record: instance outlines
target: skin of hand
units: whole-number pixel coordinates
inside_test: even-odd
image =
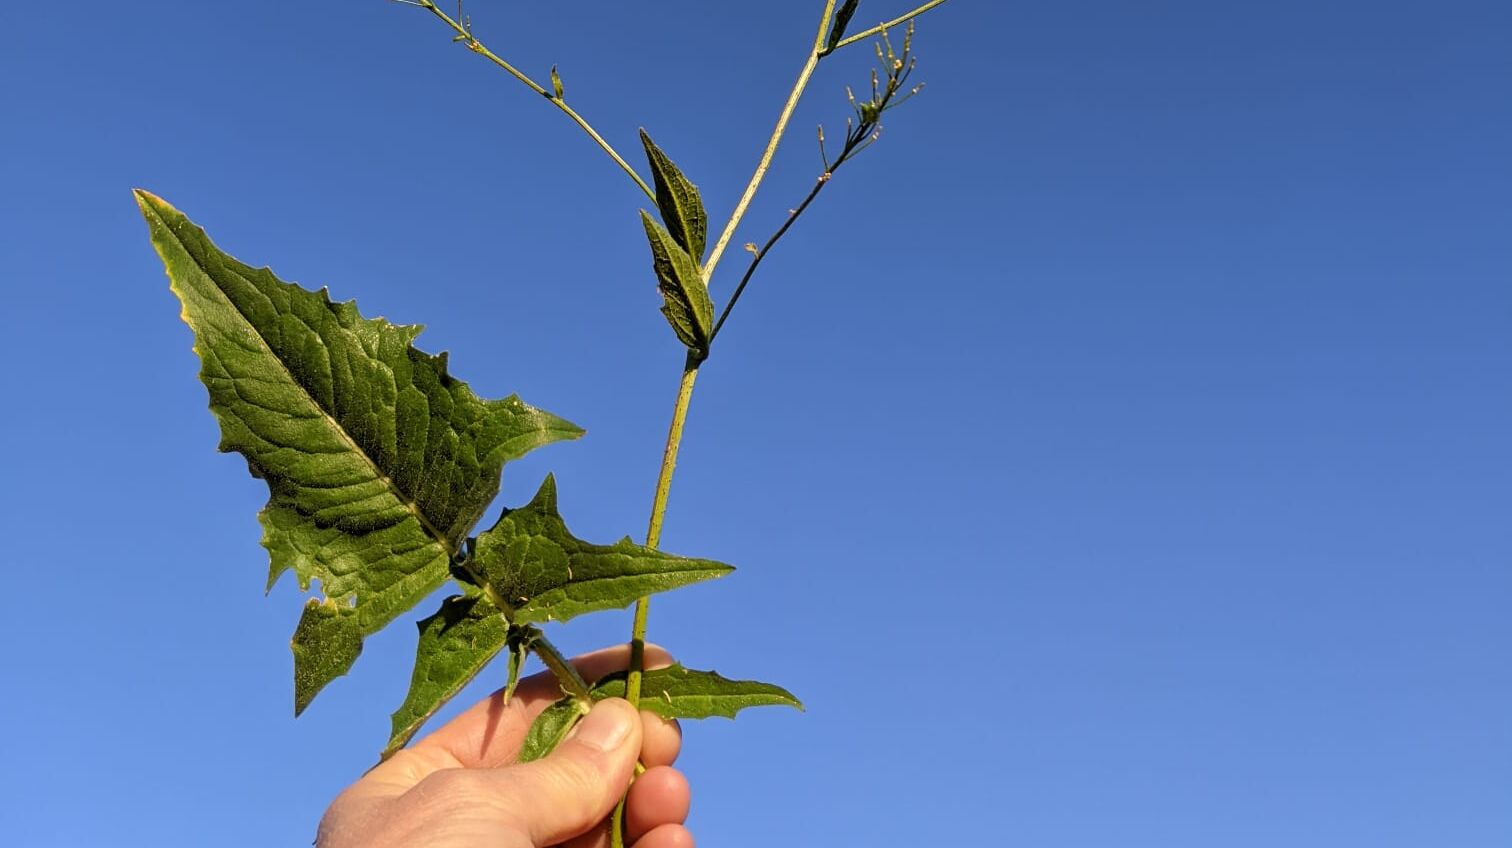
[[[609,848],[607,818],[629,785],[626,813],[627,843],[635,848],[693,848],[693,837],[683,825],[690,803],[689,783],[672,765],[682,746],[679,726],[645,711],[638,713],[624,700],[600,701],[548,757],[524,765],[515,761],[531,721],[561,694],[558,684],[547,672],[523,680],[507,706],[498,692],[367,773],[335,799],[320,823],[316,848],[582,848]],[[573,662],[585,679],[594,680],[628,666],[628,646],[618,646],[578,657]],[[666,651],[648,644],[645,657],[647,669],[672,664]],[[630,782],[638,756],[647,770]]]

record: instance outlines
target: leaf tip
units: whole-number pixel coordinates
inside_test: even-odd
[[[160,217],[165,213],[175,212],[174,208],[160,197],[143,188],[132,188],[133,197],[141,213],[150,219],[154,217]]]
[[[557,513],[557,488],[554,473],[548,473],[538,489],[529,506],[552,513]]]

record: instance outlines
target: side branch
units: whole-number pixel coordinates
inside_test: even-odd
[[[845,38],[836,43],[835,46],[821,52],[820,57],[824,57],[848,45],[853,44],[884,32],[890,28],[906,22],[936,7],[944,4],[948,0],[932,0],[896,18]]]
[[[465,44],[470,50],[487,59],[508,73],[531,90],[547,99],[583,130],[636,184],[649,199],[655,200],[655,193],[645,181],[605,139],[578,113],[567,104],[561,95],[545,88],[504,59],[493,52],[474,36],[469,20],[460,16],[454,18],[439,8],[433,0],[393,0],[406,5],[412,5],[425,9],[442,21],[456,33],[454,40]]]
[[[827,0],[814,44],[793,88],[790,93],[756,168],[724,229],[705,263],[703,276],[706,283],[710,280],[722,255],[766,175],[790,120],[821,56],[826,40],[835,5],[835,0]]]

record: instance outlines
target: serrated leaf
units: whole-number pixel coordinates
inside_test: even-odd
[[[610,546],[587,543],[571,535],[558,512],[555,478],[548,476],[531,502],[522,508],[506,510],[495,525],[476,539],[471,567],[493,588],[499,600],[510,605],[505,615],[516,625],[568,619],[588,612],[626,607],[641,597],[722,576],[734,569],[714,561],[681,557],[633,544],[628,538]]]
[[[706,286],[696,264],[686,251],[675,241],[666,228],[657,223],[648,213],[642,210],[641,214],[653,257],[653,265],[664,302],[661,310],[680,340],[688,347],[697,352],[706,352],[713,321],[713,306]]]
[[[656,201],[663,221],[673,240],[688,253],[696,269],[700,266],[706,245],[707,217],[698,189],[651,139],[643,128],[640,134],[651,167],[656,194]]]
[[[675,664],[668,667],[644,672],[642,676],[642,692],[639,707],[669,719],[701,719],[716,716],[734,718],[739,711],[748,707],[778,705],[803,709],[801,702],[787,690],[775,685],[754,681],[730,680],[713,671],[697,671]],[[594,700],[612,697],[625,697],[627,672],[618,672],[603,679],[592,688]]]
[[[791,693],[779,686],[753,681],[730,680],[712,671],[697,671],[675,664],[669,667],[643,672],[640,707],[667,719],[702,719],[716,716],[734,718],[741,709],[759,706],[789,706],[802,710],[803,706]],[[570,697],[563,697],[544,710],[530,726],[519,756],[519,762],[528,762],[546,756],[562,741],[582,714],[578,701]],[[627,673],[622,671],[606,676],[591,689],[594,701],[625,697]]]
[[[578,702],[574,698],[565,697],[553,703],[539,714],[528,730],[518,756],[518,762],[525,763],[543,758],[559,745],[583,715]]]
[[[846,0],[835,13],[828,37],[827,51],[835,49],[838,44],[844,37],[845,31],[859,4],[859,0]]]
[[[450,559],[497,492],[502,465],[541,445],[581,435],[580,428],[513,398],[486,402],[448,373],[446,356],[425,354],[410,344],[423,328],[362,317],[355,306],[277,279],[269,269],[249,267],[218,249],[201,229],[170,205],[143,190],[135,193],[202,361],[201,375],[222,433],[220,450],[243,453],[253,474],[267,481],[271,497],[260,517],[271,562],[269,584],[291,568],[303,589],[317,578],[329,602],[309,605],[295,635],[296,712],[354,661],[363,640],[446,581]]]
[[[415,665],[406,700],[392,715],[391,737],[381,756],[384,760],[402,748],[426,721],[480,672],[508,643],[509,626],[499,610],[484,597],[472,595],[447,597],[438,612],[418,623],[419,633]]]

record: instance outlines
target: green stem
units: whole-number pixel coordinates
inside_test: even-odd
[[[659,544],[674,471],[690,403],[701,360],[690,353],[686,360],[664,450],[647,533],[646,546],[655,549]],[[631,651],[627,682],[626,699],[633,705],[639,705],[644,664],[644,644],[647,625],[649,597],[642,597],[636,603],[632,628]]]
[[[675,466],[694,387],[702,360],[690,352],[686,358],[667,438],[665,445],[648,528],[646,546],[655,549],[659,544]],[[648,617],[649,597],[642,597],[636,601],[632,629],[630,657],[627,676],[626,699],[634,706],[638,707],[641,695],[645,645]],[[624,848],[624,819],[626,798],[622,797],[613,811],[610,828],[611,848]],[[641,771],[638,763],[637,775]]]
[[[944,4],[948,0],[930,0],[930,1],[892,20],[847,37],[838,42],[834,47],[824,51],[820,55],[820,59],[842,48],[883,32],[922,14],[936,7]]]
[[[790,120],[823,52],[836,0],[826,0],[823,14],[813,46],[805,63],[779,115],[777,123],[754,172],[725,227],[708,258],[703,270],[705,284],[711,279],[715,268],[766,175]]]
[[[534,652],[554,675],[563,691],[576,699],[583,706],[592,707],[591,687],[576,669],[552,643],[537,626],[526,625],[516,629],[522,634],[522,640],[528,649]],[[512,607],[486,578],[472,566],[470,557],[461,565],[471,576],[473,584],[480,587],[488,601],[508,617]]]
[[[655,201],[655,193],[639,174],[626,161],[583,117],[558,97],[489,49],[473,35],[469,26],[463,22],[455,19],[439,8],[433,0],[402,1],[410,5],[416,5],[429,11],[457,33],[457,40],[465,43],[469,49],[491,61],[536,93],[544,97],[577,124],[636,184],[648,198]]]
[[[591,707],[592,701],[591,690],[587,682],[576,669],[550,641],[539,628],[527,625],[524,629],[531,649],[554,675],[565,693],[571,696],[586,707]]]

